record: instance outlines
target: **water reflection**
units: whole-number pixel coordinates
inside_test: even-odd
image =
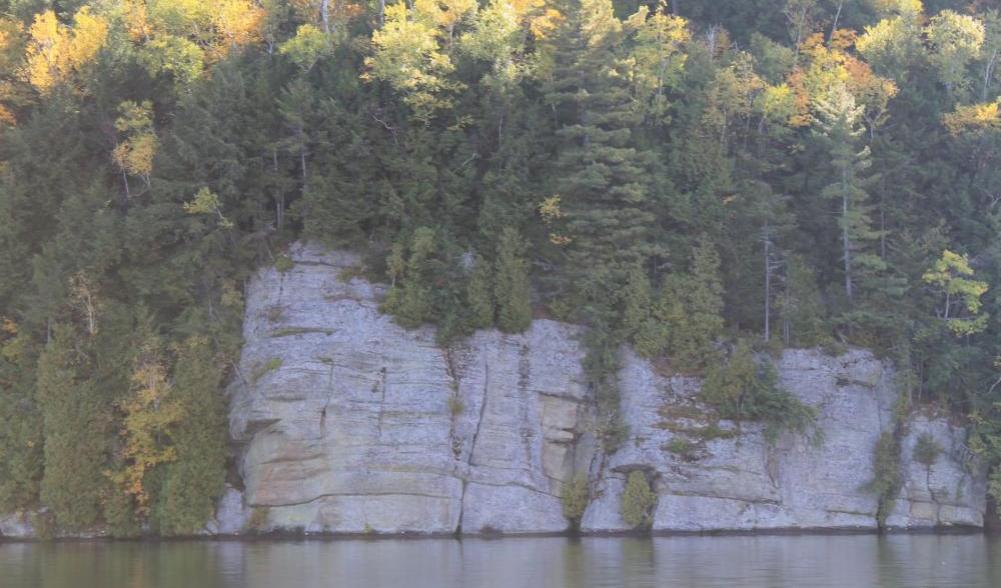
[[[446,540],[308,541],[14,544],[0,545],[0,585],[4,588],[343,588],[447,588],[530,587],[534,588],[669,587],[713,588],[738,586],[747,588],[856,587],[1001,587],[1001,541],[980,535],[846,535],[838,536],[767,536],[557,539],[530,538]]]

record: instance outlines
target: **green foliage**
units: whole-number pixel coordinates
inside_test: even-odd
[[[690,459],[694,455],[697,448],[696,444],[686,438],[679,436],[674,436],[664,447],[664,449],[686,460]]]
[[[928,433],[923,433],[917,440],[913,450],[913,454],[914,460],[928,467],[934,465],[943,450],[940,444],[936,441],[932,435]]]
[[[694,250],[690,275],[679,284],[681,290],[677,299],[683,301],[680,310],[676,310],[671,316],[677,319],[677,327],[671,335],[670,353],[675,358],[682,369],[690,369],[696,367],[703,367],[713,360],[713,346],[723,327],[722,311],[723,307],[722,295],[723,289],[719,274],[720,261],[714,245],[704,237]],[[679,286],[675,286],[676,293]]]
[[[659,299],[648,317],[642,317],[633,335],[634,343],[641,354],[652,357],[666,352],[672,358],[672,367],[683,372],[697,372],[714,363],[717,354],[715,346],[723,328],[723,289],[719,272],[720,260],[712,243],[703,237],[693,252],[690,274],[670,274],[662,285]],[[631,282],[634,286],[626,290],[633,293],[626,310],[643,300],[644,284]]]
[[[287,255],[283,254],[278,256],[275,260],[274,265],[275,269],[281,273],[285,273],[292,270],[295,266],[294,261]]]
[[[36,352],[32,347],[30,338],[18,333],[16,324],[11,321],[0,319],[0,404],[0,445],[0,510],[9,512],[23,510],[36,505],[43,471],[43,442],[42,420],[35,396],[35,374]]]
[[[184,368],[174,353],[194,337],[208,337],[213,355],[231,355],[240,343],[243,284],[262,265],[290,271],[287,245],[296,238],[359,250],[373,279],[390,281],[384,309],[408,329],[433,324],[441,344],[491,325],[521,333],[541,308],[584,327],[586,384],[599,405],[598,434],[612,448],[626,436],[618,406],[619,351],[626,342],[665,371],[707,374],[723,408],[740,417],[806,430],[810,412],[767,384],[767,368],[722,362],[724,334],[798,347],[868,346],[896,361],[914,403],[933,401],[974,419],[976,450],[991,467],[1001,466],[996,359],[1001,353],[1001,217],[995,196],[1001,179],[1001,79],[997,72],[1001,25],[989,2],[849,2],[730,0],[661,4],[584,0],[565,3],[505,2],[323,3],[232,0],[222,3],[76,1],[7,3],[0,64],[0,315],[16,321],[17,333],[0,336],[0,506],[51,507],[62,524],[112,523],[123,534],[142,526],[183,535],[196,527],[217,482],[192,482],[189,495],[170,479],[210,480],[219,455],[184,474],[181,455],[142,472],[149,505],[112,491],[111,479],[135,464],[117,432],[150,406],[131,405],[137,307],[145,307],[163,350],[163,380],[175,395]],[[76,480],[67,474],[69,445],[77,445],[88,472]],[[159,448],[180,450],[179,431],[169,428]],[[76,417],[55,402],[70,390]],[[462,262],[469,251],[483,253],[470,270]],[[207,439],[218,420],[197,421]]]
[[[782,323],[782,340],[788,345],[798,347],[813,347],[825,345],[832,342],[829,327],[825,321],[825,310],[822,297],[817,285],[814,273],[800,257],[794,257],[788,261],[786,274],[787,286],[779,302],[778,308]]]
[[[461,398],[457,396],[453,396],[449,398],[448,405],[451,416],[456,417],[460,415],[464,412],[465,408],[465,404]]]
[[[269,373],[277,370],[281,368],[283,364],[282,358],[274,357],[265,362],[260,364],[255,367],[251,374],[251,383],[255,384],[262,378]]]
[[[47,541],[54,539],[57,536],[58,528],[55,517],[51,512],[35,512],[30,515],[30,523],[35,533],[40,540]]]
[[[491,328],[494,324],[496,309],[494,298],[493,273],[491,267],[482,256],[477,256],[474,261],[472,272],[466,292],[467,302],[470,312],[470,326],[475,329],[482,329]]]
[[[922,279],[925,283],[935,286],[942,293],[944,300],[936,310],[937,316],[944,321],[951,332],[958,336],[969,335],[979,333],[987,327],[988,316],[981,312],[982,304],[981,298],[988,290],[988,283],[971,279],[974,274],[967,257],[945,250],[940,259],[936,261],[932,268],[923,274]]]
[[[783,431],[789,431],[797,434],[811,436],[815,442],[820,442],[819,431],[815,429],[816,411],[779,386],[775,369],[770,362],[758,360],[747,341],[740,341],[727,361],[710,367],[704,380],[700,395],[703,400],[717,409],[722,417],[730,419],[762,421],[766,423],[765,437],[773,443]]]
[[[638,469],[629,473],[621,499],[620,512],[623,519],[629,526],[635,529],[648,528],[652,522],[652,511],[657,499],[656,495],[651,489],[646,474]]]
[[[497,302],[497,325],[502,331],[510,333],[522,332],[530,326],[532,318],[530,285],[529,284],[527,263],[524,259],[525,246],[516,229],[508,228],[503,231],[498,245],[494,295]]]
[[[874,479],[868,483],[867,489],[878,498],[877,523],[883,528],[892,509],[903,482],[900,467],[900,442],[898,434],[893,431],[885,431],[878,440],[874,448]]]
[[[313,25],[308,23],[299,26],[294,37],[284,42],[278,51],[287,57],[305,71],[309,71],[322,58],[332,53],[333,48],[329,36]]]
[[[563,516],[571,521],[571,525],[575,528],[578,526],[590,499],[588,482],[586,476],[579,474],[563,484],[561,495],[561,500]]]
[[[269,516],[269,509],[266,507],[257,506],[252,508],[251,515],[247,523],[247,530],[252,532],[265,530]]]
[[[53,338],[40,355],[38,367],[37,396],[43,419],[45,469],[41,484],[40,498],[51,510],[59,526],[72,531],[84,529],[99,522],[102,514],[102,496],[111,488],[104,475],[113,432],[111,404],[92,378],[93,359],[84,349],[89,342],[68,326],[58,325],[53,330]]]
[[[226,429],[227,421],[224,397],[218,393],[223,374],[217,353],[205,337],[191,337],[177,348],[173,382],[174,396],[186,416],[172,427],[170,433],[176,458],[165,467],[162,487],[154,516],[161,532],[167,535],[193,535],[202,529],[214,513],[216,499],[221,496],[224,489],[226,463],[228,455]]]
[[[409,256],[404,264],[400,262],[395,249],[391,257],[387,262],[391,270],[394,284],[388,293],[383,304],[383,310],[393,315],[401,326],[408,328],[415,328],[434,319],[433,283],[435,275],[434,255],[437,247],[435,230],[422,226],[414,234],[409,246]]]

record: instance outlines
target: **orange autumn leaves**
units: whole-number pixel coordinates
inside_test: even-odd
[[[824,34],[817,33],[807,38],[800,48],[802,61],[793,71],[786,82],[793,98],[793,107],[789,122],[790,126],[808,126],[814,121],[811,112],[813,104],[841,86],[845,88],[858,104],[864,107],[864,116],[871,129],[882,122],[889,102],[896,94],[898,89],[894,82],[876,75],[868,64],[849,53],[855,42],[857,34],[853,31],[839,30],[832,37],[829,43],[825,43]]]

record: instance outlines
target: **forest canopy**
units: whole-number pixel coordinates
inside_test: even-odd
[[[366,274],[391,284],[383,309],[406,328],[434,322],[443,345],[480,327],[522,332],[536,316],[584,324],[588,380],[601,409],[604,441],[613,444],[623,435],[617,416],[616,358],[623,343],[681,373],[700,374],[723,361],[790,347],[868,347],[897,364],[900,393],[910,408],[931,405],[967,418],[974,425],[969,446],[993,467],[1001,463],[1001,47],[1001,11],[987,0],[424,0],[0,0],[0,511],[45,507],[42,523],[73,531],[106,524],[118,534],[193,534],[203,526],[228,477],[223,384],[234,375],[246,279],[261,264],[289,265],[284,249],[299,238],[363,252]]]

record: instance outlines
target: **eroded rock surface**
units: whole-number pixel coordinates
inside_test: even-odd
[[[538,320],[528,332],[515,336],[483,331],[449,350],[436,345],[432,328],[406,331],[378,311],[380,289],[358,278],[346,278],[359,261],[350,255],[300,247],[292,252],[296,267],[284,273],[265,268],[249,288],[240,379],[232,387],[231,433],[245,448],[241,463],[248,504],[261,513],[255,521],[265,528],[321,532],[452,533],[456,531],[553,532],[567,528],[560,507],[561,486],[574,469],[575,452],[588,408],[580,375],[581,354],[571,326]]]
[[[895,397],[892,368],[860,349],[834,358],[813,350],[787,350],[777,364],[782,385],[817,410],[820,441],[786,433],[770,443],[760,425],[717,420],[697,401],[698,379],[666,376],[625,349],[621,374],[622,412],[630,431],[628,440],[613,455],[602,455],[593,436],[593,403],[584,387],[577,327],[540,319],[523,335],[483,331],[446,350],[437,345],[432,327],[406,331],[378,311],[383,289],[356,276],[360,260],[349,254],[298,244],[291,252],[295,267],[284,273],[265,267],[250,284],[239,378],[231,385],[231,435],[242,448],[240,459],[249,524],[265,530],[349,533],[559,532],[567,528],[560,501],[562,486],[577,472],[589,473],[593,497],[582,521],[583,531],[625,531],[618,509],[626,477],[637,468],[648,474],[658,495],[652,527],[659,532],[796,528],[875,528],[878,501],[865,487],[873,478],[873,449],[879,436],[894,427],[892,412]],[[918,417],[905,424],[901,455],[904,484],[887,524],[904,528],[983,524],[984,480],[964,451],[965,430],[940,419]],[[944,450],[931,467],[914,462],[913,446],[924,432],[934,437]]]
[[[648,363],[627,352],[622,377],[623,410],[632,435],[620,450],[609,457],[597,484],[597,496],[585,515],[582,526],[587,531],[620,531],[628,528],[618,514],[626,474],[636,468],[653,472],[658,499],[653,518],[654,531],[756,530],[802,528],[876,529],[878,498],[866,488],[873,479],[873,450],[881,434],[894,432],[893,405],[896,397],[892,369],[866,351],[854,350],[835,358],[814,350],[786,350],[777,364],[781,385],[817,411],[817,437],[786,433],[769,443],[761,425],[709,419],[697,400],[698,379],[658,376]],[[918,417],[906,424],[900,462],[905,484],[886,523],[893,527],[916,528],[960,525],[981,526],[985,507],[983,479],[962,453],[966,430],[950,426],[946,420]],[[944,449],[931,468],[915,462],[913,448],[918,436],[931,434]]]

